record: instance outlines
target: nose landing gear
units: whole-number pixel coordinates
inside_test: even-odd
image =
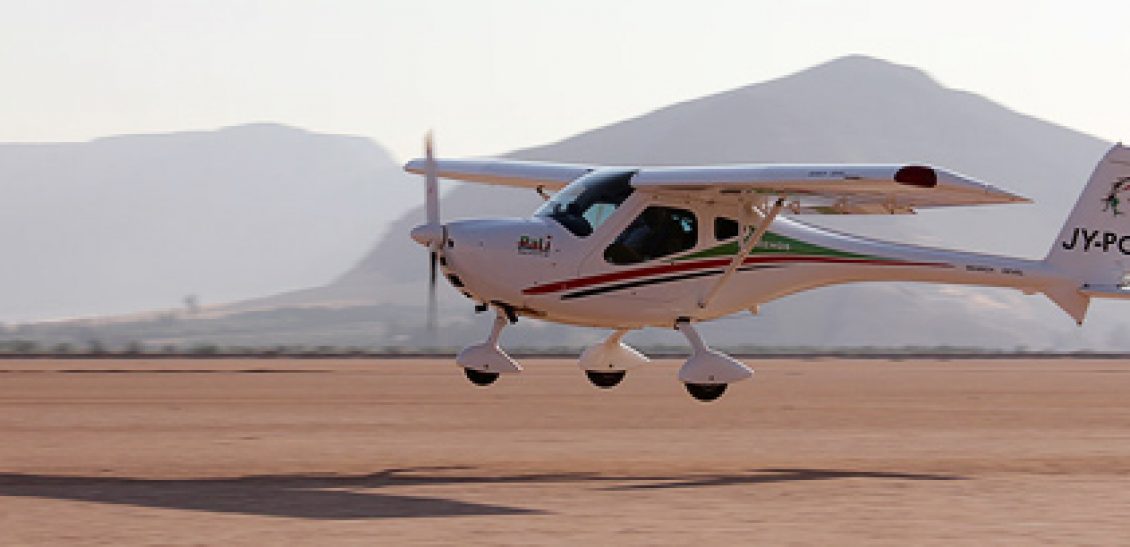
[[[456,363],[463,368],[466,376],[474,384],[480,386],[486,386],[495,382],[500,374],[521,372],[522,367],[500,348],[498,341],[502,330],[508,323],[507,313],[499,311],[492,326],[491,333],[485,342],[468,346],[461,351],[456,358]]]

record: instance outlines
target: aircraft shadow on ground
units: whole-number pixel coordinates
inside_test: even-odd
[[[896,480],[961,480],[956,476],[905,473],[804,469],[766,469],[736,474],[665,476],[630,476],[593,473],[561,473],[496,475],[475,473],[469,466],[391,469],[369,474],[348,476],[307,474],[256,476],[229,478],[157,479],[118,477],[60,476],[0,472],[0,496],[28,497],[210,512],[310,519],[383,519],[396,518],[546,514],[544,510],[463,501],[441,497],[392,494],[371,491],[389,487],[424,485],[476,485],[562,483],[616,484],[599,488],[604,491],[687,488],[797,481],[858,478]]]
[[[764,484],[782,482],[845,479],[874,479],[928,481],[964,480],[964,477],[948,475],[870,471],[771,468],[745,474],[707,475],[684,478],[676,478],[639,484],[621,485],[607,488],[607,490],[627,490],[689,488],[749,484]]]

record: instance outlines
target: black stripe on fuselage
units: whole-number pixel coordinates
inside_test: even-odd
[[[715,269],[670,276],[645,279],[578,291],[563,295],[560,299],[565,300],[580,298],[645,286],[686,280],[722,274],[726,269]],[[770,269],[778,267],[773,265],[740,266],[736,271],[741,272],[763,269]]]

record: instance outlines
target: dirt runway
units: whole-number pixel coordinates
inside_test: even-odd
[[[1130,363],[1108,360],[871,361],[824,359],[750,361],[758,373],[711,405],[694,402],[674,379],[678,361],[661,361],[630,374],[620,387],[605,392],[591,387],[572,361],[525,360],[526,372],[485,389],[471,386],[452,363],[429,360],[192,360],[0,361],[0,544],[583,544],[1035,544],[1130,544]]]

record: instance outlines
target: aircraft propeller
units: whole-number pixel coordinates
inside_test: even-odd
[[[438,264],[439,257],[446,239],[446,227],[440,222],[439,213],[438,181],[437,168],[434,156],[433,138],[430,131],[425,138],[426,170],[425,201],[426,223],[413,229],[410,236],[419,243],[428,247],[429,251],[429,273],[427,323],[429,330],[434,331],[436,327],[436,291]]]

